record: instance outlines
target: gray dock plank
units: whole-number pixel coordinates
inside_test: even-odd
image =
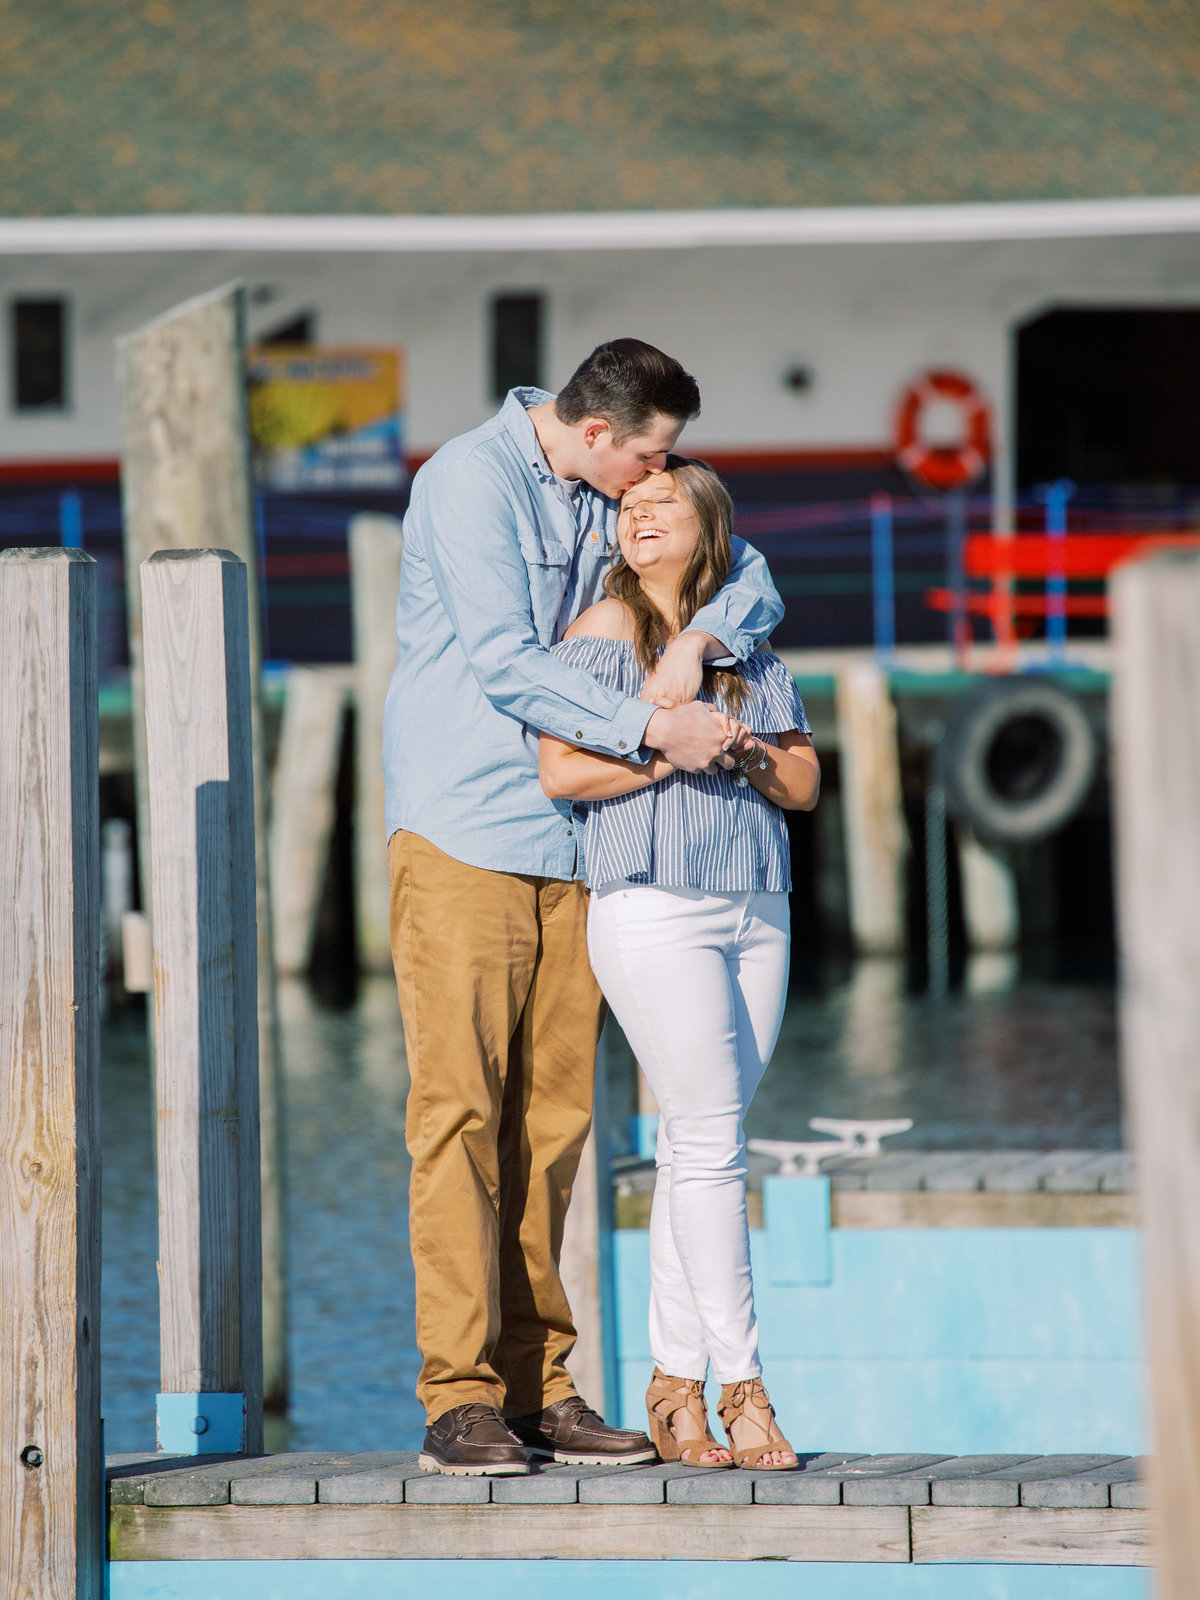
[[[895,1455],[867,1458],[862,1462],[850,1462],[844,1470],[842,1485],[842,1501],[843,1505],[898,1506],[925,1505],[929,1504],[929,1481],[924,1469],[935,1466],[946,1460],[945,1456]]]
[[[928,1152],[886,1152],[881,1155],[870,1159],[869,1166],[864,1163],[864,1187],[868,1190],[882,1190],[893,1191],[916,1190],[921,1187],[924,1171],[929,1158]]]
[[[721,1468],[693,1468],[686,1477],[682,1476],[669,1479],[666,1484],[666,1500],[668,1505],[704,1505],[747,1506],[753,1504],[753,1484],[750,1473],[731,1467]]]
[[[822,1162],[821,1172],[830,1179],[832,1189],[836,1191],[863,1191],[867,1186],[867,1173],[877,1158],[864,1158],[860,1156],[849,1155]]]
[[[1004,1155],[997,1153],[997,1159],[988,1162],[983,1174],[982,1188],[989,1193],[1037,1192],[1047,1171],[1051,1170],[1061,1152],[1015,1152]]]
[[[928,1476],[932,1482],[944,1482],[952,1480],[972,1478],[987,1474],[994,1474],[1008,1468],[1027,1466],[1044,1458],[1027,1454],[982,1454],[947,1458],[928,1469],[923,1469],[921,1475]]]
[[[932,1486],[938,1481],[970,1479],[1027,1461],[1032,1458],[1012,1455],[978,1455],[946,1458],[905,1472],[894,1471],[878,1476],[868,1476],[858,1483],[843,1485],[843,1503],[852,1504],[925,1506],[932,1502]]]
[[[865,1458],[858,1454],[844,1454],[828,1452],[808,1457],[801,1454],[799,1468],[793,1472],[753,1473],[755,1504],[836,1506],[841,1503],[842,1478],[839,1469]]]
[[[317,1498],[317,1479],[315,1469],[306,1473],[266,1474],[231,1480],[229,1487],[229,1504],[270,1506],[315,1503]]]
[[[233,1457],[170,1457],[143,1464],[149,1469],[133,1478],[112,1478],[109,1497],[115,1503],[137,1503],[137,1482],[141,1483],[140,1503],[151,1506],[209,1506],[233,1503],[262,1505],[312,1503],[318,1471],[338,1462],[349,1462],[353,1457],[333,1452],[299,1452],[265,1456]],[[282,1499],[273,1499],[271,1485],[279,1483]],[[307,1496],[304,1484],[311,1480],[313,1493]]]
[[[407,1476],[404,1488],[404,1500],[409,1505],[477,1505],[490,1503],[491,1481],[486,1477],[453,1476],[437,1473],[424,1473]]]
[[[384,1466],[364,1471],[347,1471],[321,1476],[317,1486],[317,1497],[320,1503],[329,1505],[404,1504],[406,1480],[413,1475],[413,1464],[391,1467]]]
[[[1072,1455],[1031,1457],[1024,1462],[1001,1468],[991,1473],[965,1478],[933,1479],[931,1498],[933,1505],[950,1507],[1003,1508],[1020,1506],[1023,1486],[1045,1479],[1060,1479],[1074,1474],[1107,1467],[1126,1458],[1107,1455],[1081,1455]]]
[[[1113,1509],[1146,1511],[1150,1510],[1150,1486],[1146,1476],[1142,1475],[1127,1481],[1115,1482],[1110,1485],[1110,1504]]]
[[[869,1477],[895,1476],[916,1471],[953,1459],[943,1454],[893,1453],[858,1457],[848,1462],[842,1467],[831,1467],[825,1470],[838,1473],[845,1481],[853,1481]]]
[[[1101,1467],[1056,1477],[1021,1483],[1021,1505],[1030,1507],[1058,1509],[1075,1508],[1104,1508],[1110,1505],[1111,1486],[1137,1481],[1146,1468],[1141,1458],[1123,1458]]]
[[[177,1474],[173,1473],[147,1479],[144,1485],[142,1502],[145,1506],[172,1507],[195,1507],[227,1505],[229,1501],[230,1481],[228,1475],[205,1475],[201,1473]]]
[[[1126,1151],[1087,1152],[1082,1161],[1062,1171],[1047,1174],[1043,1186],[1047,1192],[1099,1192],[1104,1178],[1109,1175],[1118,1177],[1123,1192],[1131,1161],[1130,1153]]]
[[[802,1456],[800,1469],[790,1472],[688,1468],[677,1462],[630,1468],[545,1465],[520,1478],[458,1478],[417,1472],[415,1452],[372,1453],[300,1452],[270,1457],[177,1457],[123,1455],[107,1462],[111,1504],[116,1508],[144,1507],[164,1511],[191,1508],[314,1508],[422,1506],[466,1507],[493,1504],[515,1517],[521,1507],[610,1506],[614,1508],[693,1507],[776,1507],[917,1509],[927,1516],[939,1507],[1040,1513],[1114,1511],[1126,1516],[1147,1510],[1146,1459],[1103,1454],[1047,1456],[983,1455],[956,1457],[915,1454],[871,1456],[831,1452]]]
[[[981,1164],[986,1158],[986,1153],[968,1151],[956,1152],[930,1153],[922,1173],[921,1188],[935,1192],[974,1192],[982,1188],[982,1175]]]
[[[493,1504],[504,1505],[531,1504],[563,1505],[577,1503],[580,1474],[588,1469],[575,1466],[546,1464],[524,1477],[496,1478],[492,1480],[491,1497]]]
[[[581,1473],[578,1486],[578,1503],[586,1505],[660,1505],[665,1502],[667,1482],[673,1478],[690,1476],[696,1470],[677,1463],[659,1463],[628,1468],[598,1468],[586,1476]]]

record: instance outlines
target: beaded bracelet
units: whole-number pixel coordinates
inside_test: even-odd
[[[736,773],[735,784],[743,788],[749,786],[749,773],[763,770],[769,765],[765,746],[757,741],[752,741],[753,747],[752,752],[735,763]],[[756,754],[760,758],[756,761],[752,760]]]

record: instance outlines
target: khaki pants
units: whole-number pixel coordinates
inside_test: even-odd
[[[565,1214],[591,1116],[594,1067],[603,1004],[588,961],[586,938],[587,891],[582,883],[489,871],[460,863],[415,834],[399,831],[390,838],[391,934],[410,1073],[406,1139],[411,1158],[410,1235],[416,1278],[416,1331],[423,1364],[416,1392],[431,1422],[453,1406],[480,1401],[513,1416],[533,1413],[576,1392],[565,1366],[576,1336],[558,1268]]]

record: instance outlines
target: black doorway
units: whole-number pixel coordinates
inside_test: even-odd
[[[1109,487],[1128,502],[1170,503],[1195,498],[1183,492],[1200,484],[1200,309],[1066,309],[1049,311],[1017,330],[1016,469],[1018,494],[1026,495],[1033,486],[1067,476],[1081,486]]]

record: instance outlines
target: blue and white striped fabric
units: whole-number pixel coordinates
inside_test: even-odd
[[[588,803],[584,837],[585,876],[591,889],[616,880],[721,893],[791,889],[789,845],[783,811],[749,785],[740,788],[731,774],[723,772],[675,773],[656,785],[605,801]],[[758,651],[739,667],[748,694],[739,718],[766,742],[778,742],[770,736],[791,730],[810,731],[795,682],[779,657],[768,651]],[[645,679],[631,642],[578,636],[558,643],[552,652],[574,666],[590,672],[606,687],[628,695],[638,696]],[[715,699],[705,690],[700,698]]]

